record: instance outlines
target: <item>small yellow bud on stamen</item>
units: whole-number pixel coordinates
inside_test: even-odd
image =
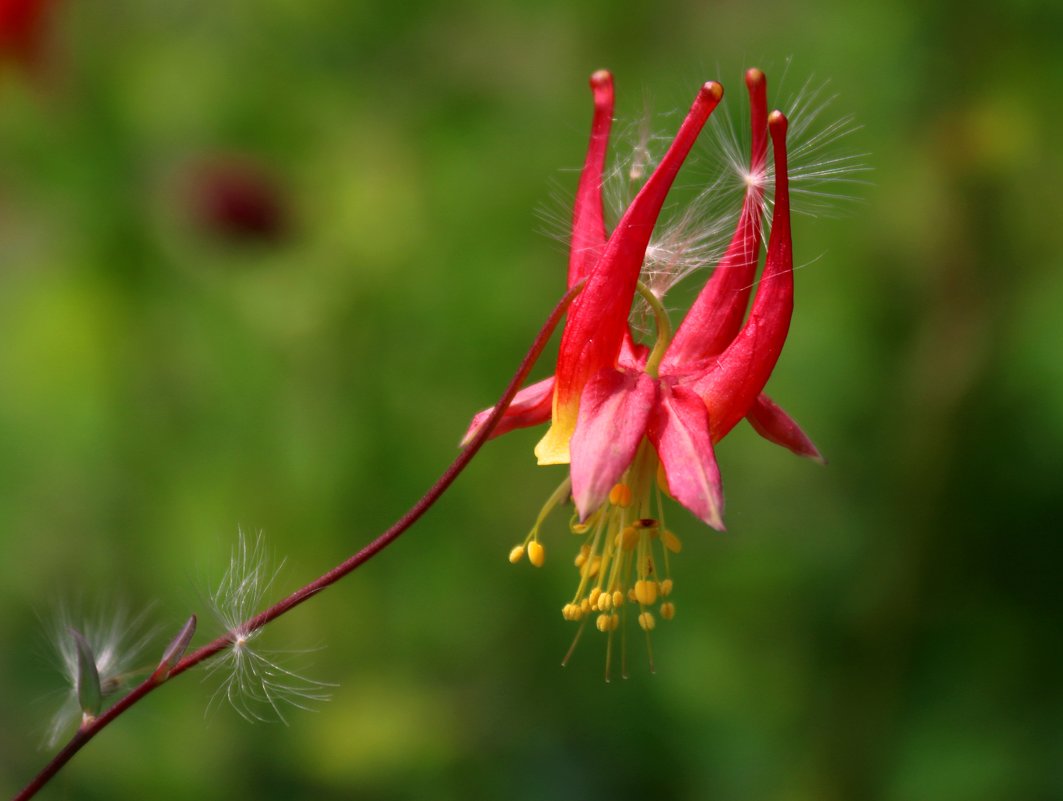
[[[537,540],[533,540],[527,544],[528,559],[536,567],[540,567],[544,564],[545,556],[545,551],[542,545]]]
[[[572,603],[568,603],[563,607],[562,612],[564,618],[571,621],[579,620],[582,616],[582,611],[579,605]]]
[[[648,631],[652,630],[655,626],[655,619],[651,612],[646,611],[641,613],[638,618],[639,624],[642,629]]]
[[[575,567],[580,568],[586,562],[590,552],[590,546],[586,545],[583,545],[574,560]]]
[[[597,606],[600,611],[604,612],[609,610],[612,605],[612,598],[611,594],[607,592],[602,592],[597,599]]]
[[[673,619],[675,614],[675,605],[671,602],[666,602],[660,605],[659,610],[661,617],[667,620]]]
[[[657,582],[646,580],[637,580],[634,586],[634,592],[637,600],[641,605],[646,606],[652,605],[656,601],[657,595]]]
[[[611,619],[611,615],[607,614],[600,614],[596,620],[596,626],[600,632],[606,632],[610,630]]]
[[[640,534],[638,530],[633,526],[628,526],[623,529],[620,534],[620,547],[625,551],[629,551],[633,550],[638,542]]]
[[[590,606],[589,602],[587,598],[583,598],[580,602],[579,606],[581,615],[590,613]]]
[[[613,613],[610,618],[610,630],[616,630],[619,625],[620,619],[619,614]]]
[[[629,589],[627,594],[629,602],[637,602],[637,597],[634,588]]]
[[[519,545],[512,548],[508,556],[509,561],[514,564],[518,563],[523,557],[525,550],[524,545]]]
[[[662,542],[667,549],[672,552],[678,554],[682,549],[682,544],[678,537],[672,532],[668,530],[664,530],[661,535]]]
[[[624,600],[624,594],[619,590],[617,590],[612,593],[612,604],[614,608],[619,607],[623,604]]]
[[[581,575],[585,578],[593,578],[599,571],[601,563],[601,558],[599,555],[595,555],[581,566]]]
[[[624,508],[630,506],[632,499],[632,493],[630,487],[623,483],[617,483],[611,489],[608,497],[610,504]]]
[[[569,524],[570,531],[574,534],[579,535],[583,534],[590,530],[597,522],[602,514],[600,509],[593,513],[585,521],[580,521],[578,514],[574,514],[570,519]]]
[[[659,586],[660,596],[667,596],[671,594],[673,587],[673,582],[671,578],[667,578],[660,582]]]
[[[596,587],[591,590],[591,591],[588,597],[588,601],[591,607],[593,608],[597,607],[598,599],[602,592],[600,588]]]

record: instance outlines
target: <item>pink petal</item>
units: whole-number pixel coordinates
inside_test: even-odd
[[[634,342],[630,333],[626,333],[623,340],[620,353],[618,357],[618,365],[622,368],[634,371],[643,371],[649,355],[650,350],[647,346]]]
[[[769,128],[773,139],[776,175],[773,219],[765,265],[749,317],[744,326],[726,350],[717,357],[710,368],[687,384],[703,398],[708,408],[713,442],[721,440],[748,411],[766,383],[777,361],[788,332],[793,309],[793,280],[788,185],[785,142],[786,118],[776,110],[769,117]]]
[[[546,422],[550,419],[554,386],[554,376],[524,388],[518,392],[489,437],[493,438],[513,430]],[[469,427],[460,444],[464,446],[475,436],[480,427],[493,412],[494,406],[476,414],[472,420]]]
[[[614,99],[612,75],[604,70],[599,70],[592,75],[590,80],[594,101],[594,110],[591,135],[587,154],[575,198],[569,260],[568,283],[569,289],[588,275],[605,247],[606,237],[601,195],[603,171],[613,115]]]
[[[603,369],[615,367],[625,334],[631,303],[649,239],[665,198],[683,161],[704,124],[722,96],[722,88],[713,81],[703,86],[667,153],[631,203],[608,241],[605,251],[586,279],[586,285],[570,309],[560,345],[552,426],[536,448],[540,464],[561,463],[569,460],[569,441],[576,424],[581,392],[589,379]]]
[[[812,459],[824,465],[825,460],[810,438],[805,434],[794,420],[767,396],[762,393],[757,398],[747,413],[746,418],[757,432],[763,437],[790,450],[797,455]]]
[[[718,530],[724,530],[722,515],[724,501],[721,476],[714,454],[710,433],[708,412],[702,399],[691,390],[681,385],[671,387],[661,384],[660,399],[648,430],[648,436],[661,461],[671,495],[708,525]]]
[[[661,372],[675,374],[703,368],[707,359],[722,352],[738,333],[747,308],[759,255],[763,213],[765,207],[763,177],[766,169],[767,135],[766,81],[761,70],[747,70],[746,81],[750,97],[752,138],[749,174],[751,178],[734,235],[727,250],[679,327],[662,363]]]
[[[602,371],[588,382],[581,401],[577,425],[571,440],[571,473],[573,498],[581,519],[585,519],[603,503],[609,492],[632,462],[644,434],[657,397],[657,382],[645,373],[622,372],[610,368]]]

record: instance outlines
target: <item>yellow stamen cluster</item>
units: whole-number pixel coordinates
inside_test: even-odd
[[[674,584],[669,575],[668,557],[681,551],[680,539],[664,525],[661,492],[656,488],[657,456],[649,443],[644,441],[632,465],[610,492],[605,503],[584,521],[573,518],[568,526],[573,535],[584,538],[573,561],[579,577],[574,597],[561,609],[564,619],[584,623],[593,619],[596,630],[609,635],[609,653],[612,649],[612,635],[630,615],[648,635],[660,620],[672,620],[675,614],[675,605],[670,599]],[[570,493],[570,483],[566,479],[547,502],[524,543],[511,550],[510,561],[518,562],[526,552],[532,565],[541,566],[544,558],[543,546],[539,543],[539,530],[547,515]]]
[[[678,538],[665,527],[659,511],[656,517],[648,517],[650,502],[646,492],[634,493],[630,482],[626,481],[613,488],[608,502],[585,523],[571,525],[573,532],[586,538],[574,562],[580,578],[573,599],[562,608],[563,618],[573,621],[584,621],[593,617],[596,629],[610,637],[607,655],[612,651],[612,634],[629,615],[647,635],[656,627],[658,619],[671,620],[675,614],[675,604],[666,598],[672,594],[673,581],[668,575],[668,555],[679,551]],[[635,466],[624,478],[638,478]],[[632,503],[632,496],[643,495],[638,502]]]

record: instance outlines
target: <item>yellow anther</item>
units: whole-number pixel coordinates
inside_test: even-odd
[[[591,529],[596,523],[600,517],[601,509],[593,513],[584,521],[579,520],[578,514],[573,514],[569,522],[569,527],[571,532],[576,535],[580,535],[585,533]]]
[[[602,592],[597,599],[597,606],[600,611],[604,612],[609,610],[612,605],[612,598],[611,594],[607,592]]]
[[[671,594],[673,587],[673,582],[671,578],[667,578],[659,583],[659,591],[661,596],[667,596]]]
[[[591,590],[588,597],[588,601],[591,607],[593,608],[597,607],[599,596],[603,593],[599,587],[596,587]]]
[[[636,594],[634,588],[630,588],[627,593],[628,601],[633,602],[637,602]]]
[[[640,534],[639,530],[632,526],[627,526],[620,532],[619,537],[620,540],[619,545],[624,551],[630,551],[634,549],[638,542]]]
[[[574,564],[578,569],[585,563],[590,553],[590,546],[586,545],[583,545],[574,560]]]
[[[682,544],[678,537],[672,532],[668,530],[664,530],[661,534],[661,539],[665,547],[670,551],[678,554],[682,549]]]
[[[612,616],[608,614],[600,614],[596,620],[596,626],[600,632],[608,632],[611,628],[611,620]]]
[[[532,565],[539,568],[543,565],[545,558],[545,551],[542,545],[537,540],[532,540],[527,546],[528,558]]]
[[[609,501],[612,505],[626,508],[631,505],[632,497],[632,493],[630,487],[623,483],[617,483],[611,489],[608,497]]]
[[[623,604],[624,600],[624,594],[619,590],[617,590],[612,593],[612,607],[619,607]]]
[[[661,604],[659,610],[661,617],[667,620],[673,619],[675,614],[675,605],[671,602],[666,602]]]
[[[563,607],[562,612],[564,618],[571,621],[579,620],[582,616],[582,611],[579,605],[572,603],[568,603]]]
[[[655,619],[651,612],[645,611],[640,614],[638,618],[639,624],[642,629],[648,631],[652,630],[655,626]]]
[[[593,578],[599,571],[601,562],[601,558],[599,555],[595,555],[584,563],[580,568],[582,576],[586,578]]]
[[[587,598],[583,598],[580,602],[579,606],[581,615],[588,614],[590,611],[590,606],[589,602]]]
[[[663,463],[659,463],[657,471],[657,483],[661,491],[670,497],[672,497],[669,487],[666,474],[664,470]]]
[[[620,618],[617,613],[613,613],[610,617],[610,630],[615,630],[619,627]]]
[[[657,599],[657,585],[656,581],[642,580],[635,581],[634,590],[635,596],[637,600],[641,605],[646,606],[652,605]]]
[[[519,545],[512,548],[508,556],[509,561],[514,564],[518,563],[523,557],[525,550],[524,545]]]

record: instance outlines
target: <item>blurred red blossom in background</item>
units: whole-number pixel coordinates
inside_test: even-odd
[[[204,233],[215,238],[235,242],[279,242],[290,232],[290,210],[284,193],[277,179],[261,164],[249,157],[240,155],[222,155],[203,159],[190,167],[186,177],[185,199],[192,222]]]

